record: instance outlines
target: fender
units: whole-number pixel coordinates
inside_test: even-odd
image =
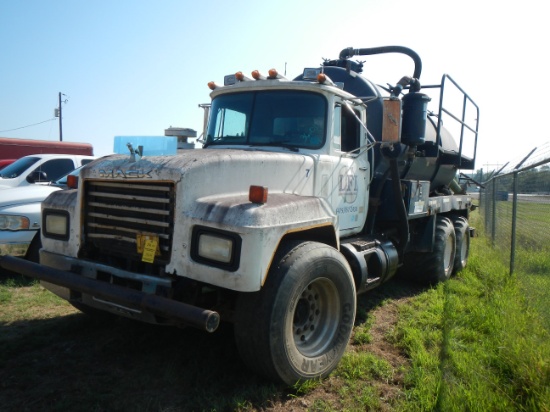
[[[249,202],[248,195],[228,196],[224,197],[214,196],[197,199],[195,209],[191,212],[189,217],[200,220],[227,226],[272,228],[276,226],[314,226],[320,224],[330,223],[337,226],[337,218],[327,201],[323,198],[283,193],[269,193],[266,204],[257,204]]]
[[[80,210],[80,203],[77,189],[69,189],[56,191],[49,195],[42,203],[41,209],[42,213],[42,219],[44,219],[45,211],[67,212],[69,216],[69,239],[66,241],[61,241],[43,236],[41,236],[43,249],[54,250],[58,253],[68,256],[76,257],[82,241],[82,234],[79,228],[79,222],[75,220],[78,215],[77,210]]]
[[[183,243],[189,245],[193,243],[191,236],[195,225],[234,233],[241,238],[241,255],[246,258],[241,259],[238,269],[233,272],[214,267],[208,268],[201,264],[190,259],[183,260],[182,267],[171,266],[167,268],[178,273],[185,273],[186,277],[195,278],[216,285],[242,291],[256,291],[260,289],[265,280],[275,253],[282,239],[290,234],[295,237],[296,233],[323,228],[337,244],[338,219],[324,198],[281,193],[270,193],[266,204],[255,204],[250,202],[247,195],[225,196],[226,197],[212,196],[198,199],[194,209],[187,214],[190,225],[184,232],[188,237],[186,241],[175,241],[174,244]]]

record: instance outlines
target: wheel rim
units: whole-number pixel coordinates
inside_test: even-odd
[[[450,236],[449,235],[446,239],[445,245],[444,258],[444,266],[446,271],[448,271],[451,266],[453,257],[453,248],[454,238]]]
[[[303,356],[314,357],[323,352],[330,343],[338,328],[340,313],[339,296],[338,291],[333,282],[325,278],[318,278],[312,282],[303,290],[294,310],[293,325],[293,334],[295,346]]]

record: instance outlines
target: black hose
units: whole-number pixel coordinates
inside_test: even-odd
[[[365,48],[355,49],[351,47],[342,50],[339,57],[341,60],[345,60],[356,55],[370,55],[390,53],[399,53],[404,54],[412,58],[413,62],[414,60],[415,68],[413,78],[419,79],[421,74],[422,68],[422,63],[419,55],[414,51],[406,47],[400,46],[381,46],[383,47]]]
[[[404,257],[404,252],[409,242],[409,227],[407,211],[403,199],[401,188],[401,182],[399,176],[398,163],[396,158],[389,158],[390,165],[392,184],[394,195],[394,199],[398,217],[399,223],[398,225],[399,239],[397,247],[400,259]]]
[[[366,232],[372,235],[374,233],[374,229],[376,220],[377,213],[380,206],[380,199],[384,185],[389,175],[390,171],[388,168],[384,173],[382,177],[378,180],[378,184],[374,190],[374,184],[371,199],[373,199],[377,202],[371,207],[373,208],[369,207],[369,214],[366,227]]]

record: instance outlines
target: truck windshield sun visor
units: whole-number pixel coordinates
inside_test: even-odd
[[[323,95],[314,93],[295,91],[260,91],[220,95],[213,100],[207,137],[206,146],[213,145],[242,145],[275,146],[291,148],[303,148],[314,149],[322,147],[326,135],[327,102]]]

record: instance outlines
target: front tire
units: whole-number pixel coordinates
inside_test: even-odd
[[[251,293],[242,293],[237,301],[235,331],[236,343],[243,360],[250,368],[272,380],[278,380],[290,385],[298,381],[327,376],[337,365],[345,350],[351,334],[356,312],[356,300],[355,287],[350,267],[345,259],[336,249],[324,244],[313,242],[288,243],[283,246],[277,255],[262,291]]]

